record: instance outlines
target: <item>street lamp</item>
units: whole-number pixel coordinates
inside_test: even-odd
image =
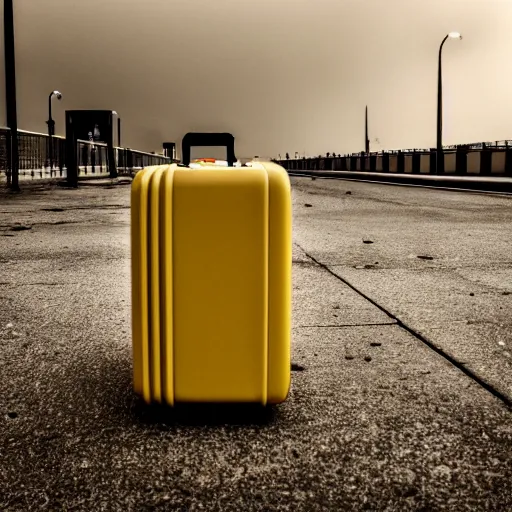
[[[442,50],[445,42],[449,39],[455,39],[462,40],[462,35],[457,32],[450,32],[443,40],[440,46],[439,52],[438,69],[438,78],[437,123],[437,147],[436,170],[437,174],[444,173],[444,156],[442,142],[442,69]]]
[[[62,100],[62,95],[59,91],[55,90],[50,93],[48,101],[48,109],[49,115],[47,123],[48,125],[49,147],[49,162],[50,170],[54,169],[53,168],[53,136],[55,133],[55,123],[52,117],[52,100],[53,96],[56,96],[58,100]]]

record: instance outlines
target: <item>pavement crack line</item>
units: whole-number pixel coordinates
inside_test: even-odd
[[[327,324],[305,325],[301,325],[294,327],[298,329],[305,328],[334,328],[357,327],[363,327],[384,326],[397,325],[397,321],[391,321],[393,322],[371,323],[349,324]]]
[[[507,408],[512,409],[512,400],[493,386],[484,380],[464,365],[467,363],[462,363],[458,361],[452,356],[438,347],[424,336],[411,327],[406,324],[400,319],[357,288],[345,279],[337,274],[324,264],[311,255],[303,248],[299,244],[295,243],[298,248],[317,265],[346,285],[381,311],[386,314],[389,318],[395,321],[397,326],[403,329],[420,341],[433,351],[442,357],[491,394],[502,402]]]

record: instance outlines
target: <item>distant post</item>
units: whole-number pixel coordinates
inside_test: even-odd
[[[366,154],[370,154],[370,142],[369,138],[368,121],[368,108],[366,105],[365,112],[365,150]]]

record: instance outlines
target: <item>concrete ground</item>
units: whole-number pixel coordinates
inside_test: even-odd
[[[510,244],[511,198],[340,181],[293,179],[294,221],[292,388],[288,401],[270,410],[244,407],[184,407],[171,411],[142,405],[131,390],[129,186],[84,187],[77,190],[50,189],[0,197],[0,509],[12,511],[37,510],[132,511],[159,510],[319,510],[432,511],[436,510],[507,511],[512,509],[511,315],[512,297]]]

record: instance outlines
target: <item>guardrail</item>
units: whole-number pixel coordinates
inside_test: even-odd
[[[66,138],[59,136],[54,136],[50,138],[47,134],[18,130],[18,141],[19,163],[18,176],[20,181],[50,178],[67,179],[66,152]],[[111,176],[111,171],[108,164],[107,145],[103,143],[78,140],[76,151],[79,177],[91,175],[100,176]],[[148,166],[168,163],[172,161],[169,157],[126,148],[114,147],[115,173],[119,175],[132,175],[139,170]],[[11,151],[11,132],[9,128],[0,127],[0,182],[5,181],[9,186],[12,178]]]
[[[175,161],[168,157],[126,148],[115,148],[116,159],[118,172],[120,174],[125,174],[130,175],[137,171],[149,166],[169,163]]]
[[[495,176],[512,176],[512,144],[507,140],[500,143],[481,143],[479,148],[475,145],[471,145],[448,147],[443,151],[444,163],[444,172],[437,172],[437,150],[413,150],[360,153],[348,155],[296,159],[274,160],[289,171],[302,171],[309,170],[373,172],[407,174]]]

